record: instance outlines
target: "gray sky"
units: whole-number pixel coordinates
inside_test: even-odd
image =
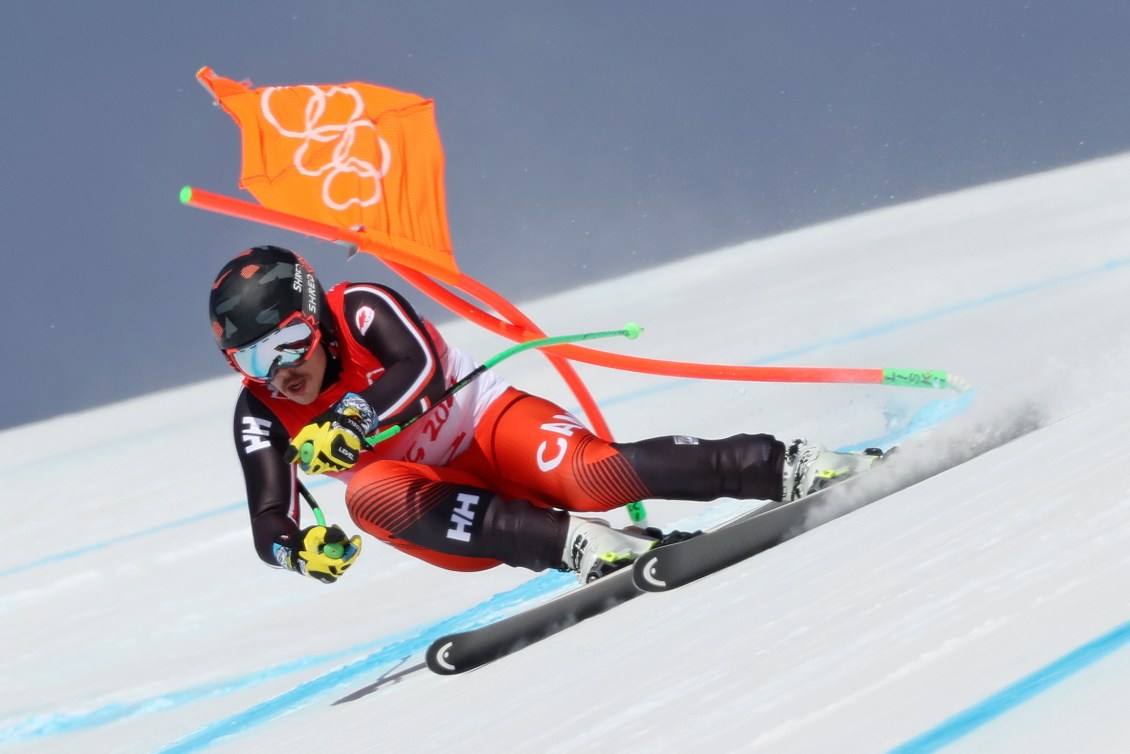
[[[10,0],[0,5],[1,130],[0,201],[4,233],[5,299],[17,330],[5,353],[0,426],[11,426],[221,374],[227,369],[211,338],[206,311],[207,291],[219,266],[246,246],[269,242],[291,246],[311,259],[328,285],[346,278],[396,281],[379,263],[367,257],[347,265],[336,246],[178,205],[178,189],[185,184],[240,196],[238,129],[193,79],[199,66],[259,85],[368,81],[433,97],[447,157],[448,213],[461,269],[516,301],[740,241],[963,187],[1130,150],[1130,4],[1124,0],[808,2],[789,0],[717,2],[403,2],[266,0],[193,2]],[[446,319],[446,311],[424,304],[426,314]]]

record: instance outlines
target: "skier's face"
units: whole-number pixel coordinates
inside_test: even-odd
[[[318,344],[305,361],[293,367],[282,367],[278,369],[271,381],[271,385],[286,398],[304,405],[312,403],[320,393],[326,369],[326,353],[323,346]]]

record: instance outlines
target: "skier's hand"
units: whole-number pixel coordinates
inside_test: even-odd
[[[297,463],[302,470],[310,474],[343,471],[350,469],[355,465],[365,444],[364,438],[376,423],[376,416],[371,406],[359,396],[351,393],[346,395],[335,407],[321,415],[297,433],[286,451],[285,460],[289,463]]]
[[[295,557],[295,570],[325,583],[333,583],[354,563],[361,551],[361,540],[358,535],[348,538],[340,527],[333,525],[329,527],[317,525],[304,529],[301,533],[302,540]]]

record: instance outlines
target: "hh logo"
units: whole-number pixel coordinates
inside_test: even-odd
[[[476,513],[475,506],[482,500],[479,496],[460,492],[456,499],[460,505],[453,510],[451,517],[452,528],[447,533],[447,538],[468,543],[471,538],[471,530]]]
[[[270,446],[269,440],[267,439],[271,425],[270,421],[252,417],[243,417],[243,428],[241,434],[245,446],[244,453],[249,454]]]
[[[576,431],[583,430],[583,426],[573,417],[567,414],[558,414],[553,417],[558,422],[552,422],[541,425],[541,431],[553,433],[562,436],[554,438],[553,445],[556,449],[552,456],[547,456],[550,452],[550,445],[547,441],[543,441],[539,444],[537,454],[537,463],[539,468],[543,473],[547,473],[558,467],[564,459],[568,446],[566,438],[571,438]]]

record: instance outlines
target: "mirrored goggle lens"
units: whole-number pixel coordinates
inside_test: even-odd
[[[255,380],[268,380],[276,368],[294,365],[303,361],[307,356],[314,343],[314,331],[306,322],[298,321],[283,327],[270,333],[254,343],[231,352],[231,358],[241,372]]]

